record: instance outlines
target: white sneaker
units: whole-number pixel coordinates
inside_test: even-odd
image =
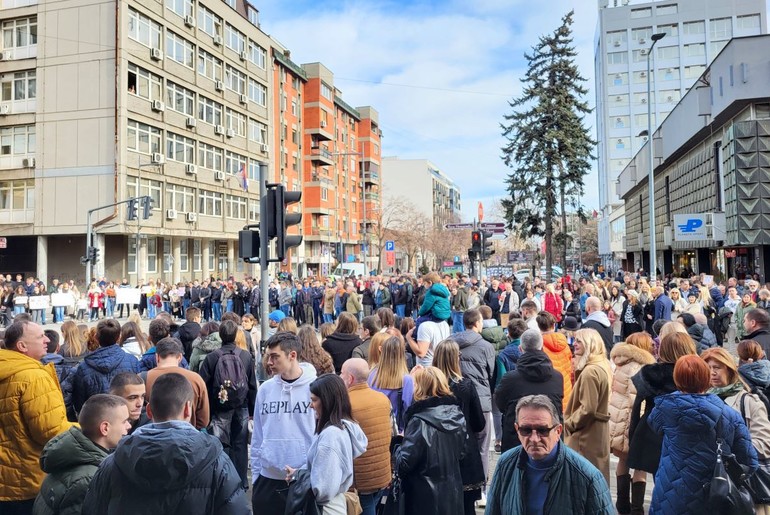
[[[477,507],[483,508],[486,507],[486,503],[487,499],[486,500],[486,495],[483,491],[482,494],[481,499],[476,502]]]

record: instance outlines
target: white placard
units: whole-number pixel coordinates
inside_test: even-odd
[[[26,305],[28,300],[28,296],[15,296],[13,300],[14,300],[14,305]]]
[[[29,310],[40,309],[48,309],[50,305],[50,298],[46,295],[41,295],[37,296],[33,296],[29,297]]]
[[[70,293],[55,293],[51,295],[51,302],[54,307],[68,307],[73,305],[75,301],[74,296]]]
[[[116,296],[116,304],[139,305],[141,296],[141,291],[137,288],[115,288]]]

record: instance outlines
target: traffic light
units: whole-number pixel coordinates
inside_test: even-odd
[[[139,199],[135,198],[129,200],[127,212],[127,220],[132,221],[137,219],[138,213],[138,209]]]
[[[149,219],[152,215],[153,206],[154,202],[151,196],[146,196],[142,198],[143,215],[143,219]]]
[[[302,219],[302,213],[287,213],[287,209],[290,205],[300,201],[302,193],[293,191],[287,192],[284,185],[278,184],[268,190],[267,201],[268,201],[267,210],[268,216],[267,227],[268,239],[276,238],[276,260],[283,261],[286,256],[287,249],[300,245],[303,239],[302,236],[288,236],[287,233],[288,228],[294,225],[298,225]]]
[[[481,260],[485,261],[492,256],[495,252],[493,248],[493,242],[490,240],[494,233],[486,231],[482,231],[481,234],[482,245],[481,246]]]
[[[87,261],[91,263],[91,264],[95,264],[98,260],[99,256],[99,251],[98,247],[91,246],[89,247],[88,248],[88,252]]]
[[[472,231],[472,245],[470,250],[475,253],[480,253],[482,248],[482,231]]]
[[[243,230],[239,232],[239,258],[243,259],[246,262],[258,262],[260,254],[260,235],[259,231]]]

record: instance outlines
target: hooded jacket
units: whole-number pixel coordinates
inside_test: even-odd
[[[222,342],[218,332],[214,332],[205,337],[200,337],[196,338],[192,345],[192,352],[190,360],[190,371],[199,372],[201,366],[207,355],[215,350],[221,348]]]
[[[44,365],[51,363],[54,365],[59,383],[61,385],[63,385],[65,381],[83,359],[81,358],[75,358],[65,357],[58,353],[48,353],[41,358],[40,362]]]
[[[67,431],[58,435],[49,441],[46,445],[40,458],[41,469],[48,474],[34,503],[33,515],[80,515],[88,487],[101,462],[108,456],[108,451],[98,446],[85,436],[79,428],[73,427]]]
[[[703,493],[703,485],[708,484],[713,476],[717,450],[716,439],[723,439],[722,451],[727,454],[733,453],[740,464],[750,467],[752,473],[758,466],[757,455],[745,424],[738,413],[713,394],[686,394],[676,392],[657,397],[655,406],[648,420],[651,429],[663,437],[660,465],[655,475],[653,492],[649,515],[700,513],[709,513],[708,496]]]
[[[483,320],[483,327],[481,332],[481,336],[492,345],[495,351],[498,352],[506,346],[506,337],[504,328],[498,325],[496,319],[490,319],[488,320]]]
[[[72,400],[74,409],[79,413],[86,400],[96,394],[108,392],[111,380],[118,374],[122,372],[139,372],[139,362],[135,357],[123,351],[116,343],[105,347],[101,347],[86,356],[71,376],[72,380]]]
[[[495,348],[479,334],[471,330],[466,330],[453,336],[460,349],[460,364],[462,375],[470,380],[476,389],[483,412],[492,412],[492,384],[495,362]]]
[[[629,428],[629,467],[653,473],[657,470],[660,459],[660,451],[662,443],[662,438],[651,430],[647,422],[650,413],[655,405],[657,396],[671,393],[677,390],[673,377],[674,363],[657,363],[643,366],[639,372],[631,378],[637,392],[632,409]]]
[[[738,370],[742,378],[752,387],[754,387],[764,391],[766,389],[770,386],[770,362],[766,359],[760,359],[758,361],[744,364],[739,366]]]
[[[562,374],[554,368],[550,359],[542,350],[523,352],[516,365],[516,369],[505,374],[495,392],[495,401],[498,408],[503,415],[502,450],[506,451],[520,445],[520,441],[514,427],[516,405],[521,398],[529,395],[542,394],[547,396],[554,404],[558,413],[562,413],[563,397],[564,393],[563,384],[564,380]]]
[[[184,352],[184,356],[188,361],[191,359],[192,347],[193,341],[199,336],[201,327],[199,323],[187,321],[179,327],[175,336],[179,339],[183,346]]]
[[[342,366],[345,361],[351,357],[354,349],[363,343],[358,334],[352,334],[333,332],[322,344],[322,348],[331,355],[334,365],[335,373],[339,375]]]
[[[113,454],[107,457],[93,478],[83,505],[83,515],[107,515],[123,513],[174,514],[246,515],[250,513],[237,471],[217,438],[198,431],[187,422],[171,421],[145,425],[122,440]]]
[[[139,343],[137,339],[132,336],[125,340],[121,346],[124,352],[133,356],[138,360],[142,358],[143,352]]]
[[[353,460],[363,454],[366,450],[368,442],[367,438],[358,424],[348,420],[343,420],[344,428],[331,425],[326,426],[319,434],[314,437],[307,454],[307,467],[310,472],[310,481],[317,504],[326,505],[337,496],[347,491],[353,483]]]
[[[694,324],[686,329],[688,333],[697,345],[699,354],[703,352],[709,348],[717,346],[717,342],[716,337],[712,331],[706,325],[700,324]]]
[[[53,364],[45,365],[17,351],[0,349],[0,435],[0,501],[35,499],[45,475],[40,468],[39,458],[45,444],[56,435],[69,429],[72,425],[67,420],[62,394]]]
[[[561,413],[565,410],[572,392],[573,385],[572,354],[565,336],[560,333],[552,332],[543,334],[543,350],[548,356],[553,364],[553,367],[563,375],[563,391]]]
[[[609,320],[607,314],[600,310],[599,311],[595,311],[586,317],[582,324],[582,329],[595,329],[600,335],[604,343],[607,357],[609,358],[614,342],[614,334]]]
[[[464,455],[464,442],[467,437],[466,424],[457,399],[453,395],[444,397],[432,397],[416,402],[406,412],[406,426],[402,445],[395,452],[395,462],[405,497],[406,510],[404,515],[463,515],[463,489],[460,462]]]
[[[426,292],[419,311],[419,316],[424,316],[432,313],[434,317],[440,320],[448,320],[451,316],[450,304],[449,299],[450,295],[446,286],[441,283],[435,283]]]
[[[611,360],[615,364],[609,408],[610,418],[609,426],[610,434],[610,447],[612,451],[620,453],[627,453],[629,449],[629,441],[628,434],[632,409],[636,396],[636,389],[631,378],[638,373],[642,366],[655,363],[655,359],[652,354],[638,347],[621,342],[614,347],[611,354]]]
[[[256,481],[259,475],[270,479],[281,480],[286,478],[285,467],[300,468],[307,463],[307,454],[315,432],[315,414],[311,407],[309,386],[316,377],[315,367],[307,363],[299,363],[303,373],[298,379],[290,383],[283,380],[278,374],[262,384],[258,390],[253,418],[254,424],[251,442],[251,459],[252,481]]]
[[[766,356],[770,356],[770,328],[759,328],[753,332],[744,336],[742,339],[747,340],[753,340],[757,341],[762,348]],[[743,317],[741,313],[740,319],[742,324]]]

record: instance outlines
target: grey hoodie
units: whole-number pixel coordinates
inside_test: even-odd
[[[595,321],[600,324],[606,327],[610,327],[610,322],[605,312],[600,310],[594,312],[587,316],[583,323],[590,321]]]
[[[307,462],[307,467],[310,472],[310,480],[316,500],[319,504],[327,504],[336,496],[347,491],[353,483],[353,460],[364,453],[368,444],[367,438],[357,423],[343,419],[344,429],[334,426],[328,426],[315,436],[308,451]]]
[[[479,334],[471,330],[467,330],[456,334],[452,337],[457,343],[460,349],[460,363],[462,375],[472,382],[477,391],[482,411],[491,413],[492,407],[492,393],[491,384],[494,371],[496,355],[494,347]]]

